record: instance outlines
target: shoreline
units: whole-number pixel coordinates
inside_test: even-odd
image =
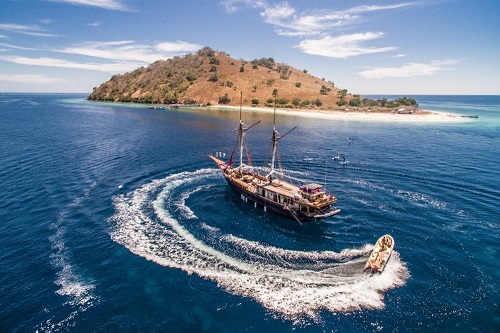
[[[348,121],[369,121],[392,122],[442,123],[462,123],[471,122],[472,118],[463,117],[459,114],[447,113],[439,111],[425,110],[421,110],[425,113],[402,114],[387,112],[348,111],[326,110],[291,109],[284,109],[276,108],[277,114],[282,114],[306,117],[312,117],[318,119],[322,119]],[[244,106],[240,108],[244,111],[253,111],[269,113],[273,113],[274,108],[262,107],[256,107]],[[205,108],[221,110],[239,111],[240,107],[238,106],[212,105]]]

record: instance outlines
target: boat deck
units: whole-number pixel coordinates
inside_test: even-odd
[[[274,181],[271,183],[262,187],[265,188],[265,189],[276,193],[283,196],[290,198],[293,198],[295,194],[299,194],[299,187],[296,186],[288,183],[278,181]]]

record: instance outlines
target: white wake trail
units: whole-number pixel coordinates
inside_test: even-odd
[[[199,182],[215,176],[215,169],[204,169],[193,172],[186,172],[168,176],[164,179],[153,181],[130,193],[114,197],[115,213],[110,220],[113,225],[112,239],[123,245],[132,252],[158,264],[179,269],[216,282],[218,286],[233,294],[252,298],[269,310],[291,319],[306,315],[315,319],[322,310],[334,312],[384,308],[383,291],[404,285],[409,272],[395,251],[383,274],[370,276],[362,273],[364,261],[361,257],[369,251],[369,245],[356,249],[347,249],[338,253],[331,251],[318,251],[308,252],[283,249],[221,233],[218,229],[207,226],[211,233],[215,233],[230,249],[225,253],[204,243],[187,230],[171,213],[180,211],[189,219],[197,218],[185,204],[187,198],[194,193],[210,187],[206,185],[199,186]],[[175,192],[181,187],[192,188],[179,195]]]

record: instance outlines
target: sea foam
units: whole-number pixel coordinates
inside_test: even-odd
[[[110,219],[112,226],[111,238],[124,246],[132,252],[158,264],[183,270],[214,282],[229,293],[253,299],[270,311],[287,318],[297,319],[303,316],[317,318],[321,311],[340,312],[384,308],[384,291],[404,285],[409,275],[406,265],[402,261],[395,251],[383,274],[373,275],[363,273],[364,262],[372,246],[366,245],[360,248],[346,249],[340,252],[326,251],[300,251],[284,249],[243,239],[208,226],[203,227],[223,241],[227,250],[215,249],[194,236],[174,216],[174,211],[182,210],[190,218],[191,210],[185,206],[186,198],[193,193],[208,187],[198,185],[200,181],[214,176],[214,169],[204,169],[193,172],[184,172],[153,181],[125,195],[119,195],[114,198],[115,213]],[[193,188],[180,196],[175,192],[180,186]]]

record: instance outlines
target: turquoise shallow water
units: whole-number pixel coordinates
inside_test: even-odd
[[[350,332],[406,331],[427,332],[495,332],[500,327],[499,300],[499,264],[500,102],[499,96],[415,96],[422,108],[469,115],[478,114],[479,118],[460,124],[425,124],[330,121],[278,115],[278,129],[282,133],[298,124],[298,128],[279,143],[281,162],[297,178],[322,181],[337,197],[342,213],[319,224],[302,225],[264,212],[243,201],[231,191],[206,154],[221,151],[229,155],[236,141],[237,112],[198,109],[161,111],[138,106],[86,102],[82,95],[0,94],[0,199],[0,331],[206,331],[211,332],[304,330]],[[263,122],[248,132],[248,143],[254,165],[265,166],[268,161],[268,140],[272,126],[272,115],[244,111],[244,123]],[[396,239],[396,251],[383,275],[370,277],[361,272],[372,243],[383,233],[390,233]],[[339,152],[347,157],[346,166],[331,159]],[[301,161],[306,156],[314,158],[310,163]]]

